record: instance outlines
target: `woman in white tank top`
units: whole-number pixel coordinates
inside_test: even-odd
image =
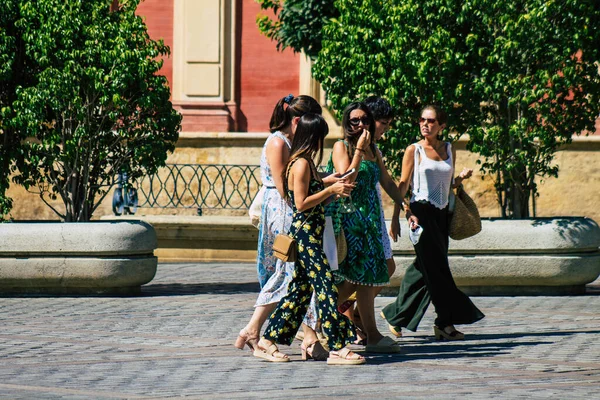
[[[435,320],[434,333],[437,339],[456,340],[464,339],[464,335],[455,328],[454,324],[472,324],[485,316],[455,284],[448,264],[448,201],[451,188],[458,186],[472,175],[472,170],[466,168],[453,179],[457,154],[449,143],[443,142],[438,136],[446,126],[446,115],[438,106],[427,106],[421,111],[420,130],[423,139],[407,148],[402,163],[402,171],[399,187],[401,194],[405,195],[410,185],[412,189],[410,207],[407,211],[407,218],[411,228],[420,225],[423,229],[419,242],[415,245],[416,259],[407,270],[403,279],[397,299],[382,310],[382,315],[388,323],[392,332],[399,332],[403,326],[412,331],[416,330],[430,302],[434,305],[437,316]],[[390,233],[395,242],[399,232],[398,216],[401,209],[396,205]]]

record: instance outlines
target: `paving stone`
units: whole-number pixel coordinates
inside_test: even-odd
[[[0,297],[0,398],[21,399],[145,399],[179,397],[210,399],[288,399],[292,398],[431,399],[463,398],[468,399],[597,399],[600,383],[600,280],[590,284],[587,295],[551,297],[473,297],[487,317],[473,326],[462,326],[469,340],[461,342],[436,342],[432,334],[434,315],[430,306],[417,333],[407,332],[401,340],[403,353],[396,355],[367,355],[368,364],[356,367],[334,367],[313,361],[301,362],[298,342],[280,348],[291,356],[292,363],[272,364],[254,358],[248,350],[240,351],[232,346],[239,330],[251,316],[258,291],[255,265],[224,263],[159,264],[156,278],[143,288],[140,297]],[[394,298],[379,296],[374,303],[377,312]],[[387,334],[386,322],[378,317],[378,328]]]

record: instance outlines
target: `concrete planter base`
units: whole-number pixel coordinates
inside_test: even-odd
[[[250,220],[246,215],[238,217],[228,216],[184,216],[149,215],[135,217],[154,226],[158,240],[158,248],[155,253],[161,262],[188,262],[203,261],[242,262],[255,262],[257,255],[258,230],[250,224]]]
[[[122,220],[82,223],[36,222],[21,222],[0,224],[0,294],[102,294],[133,295],[140,292],[140,286],[151,281],[155,275],[157,267],[157,258],[152,254],[157,245],[156,235],[152,226],[144,222],[135,220],[129,221]]]
[[[457,285],[468,294],[477,295],[568,295],[585,293],[585,285],[595,280],[600,274],[600,227],[591,219],[580,217],[564,217],[521,220],[486,219],[482,221],[482,232],[471,238],[459,241],[450,240],[449,259],[450,266]],[[392,286],[399,286],[406,269],[414,260],[414,250],[405,233],[398,243],[393,243],[394,258],[398,267],[392,279]],[[394,293],[394,289],[388,289],[386,293]]]
[[[521,220],[483,219],[483,231],[475,237],[460,241],[451,241],[449,253],[450,266],[457,283],[466,293],[478,295],[560,295],[584,293],[586,284],[594,281],[600,274],[600,227],[592,220],[587,218],[567,217]],[[200,216],[136,216],[155,227],[159,247],[155,253],[161,262],[198,261],[256,262],[258,230],[251,226],[248,217]],[[383,289],[385,294],[396,294],[406,269],[414,261],[414,249],[408,238],[406,221],[402,220],[402,236],[398,242],[392,244],[397,270],[391,280],[391,287]]]

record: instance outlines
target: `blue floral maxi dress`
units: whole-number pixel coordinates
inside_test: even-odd
[[[269,136],[264,144],[260,160],[261,182],[266,188],[261,214],[259,229],[257,265],[258,278],[261,290],[256,302],[255,307],[279,302],[287,293],[288,286],[294,269],[294,263],[285,263],[273,256],[272,248],[276,234],[289,232],[293,216],[293,212],[289,205],[280,195],[275,186],[271,169],[267,161],[266,150],[268,144],[273,138],[277,137],[283,140],[290,149],[291,144],[285,135],[278,131]],[[317,324],[315,299],[313,299],[305,320],[306,324],[315,329]]]
[[[322,203],[302,213],[295,208],[293,191],[289,191],[289,195],[292,201],[292,207],[294,211],[292,227],[289,234],[295,237],[297,245],[297,259],[287,295],[281,300],[269,320],[269,324],[263,336],[269,340],[281,344],[290,345],[307,311],[312,295],[316,294],[318,299],[317,305],[318,313],[322,328],[331,350],[339,350],[355,340],[355,328],[351,321],[337,310],[337,288],[333,281],[333,276],[323,249],[323,235],[325,222],[324,209]],[[312,177],[309,186],[309,196],[323,190],[323,182]]]

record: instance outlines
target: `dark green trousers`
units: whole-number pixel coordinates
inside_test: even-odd
[[[414,246],[416,254],[416,260],[408,268],[402,281],[396,301],[384,307],[383,312],[388,323],[393,326],[405,328],[415,332],[430,302],[434,305],[437,316],[434,324],[441,329],[449,325],[462,324],[470,324],[482,319],[484,315],[463,292],[458,289],[451,274],[448,261],[448,210],[446,206],[442,211],[429,203],[415,202],[411,204],[411,211],[416,215],[423,230],[418,244]]]

